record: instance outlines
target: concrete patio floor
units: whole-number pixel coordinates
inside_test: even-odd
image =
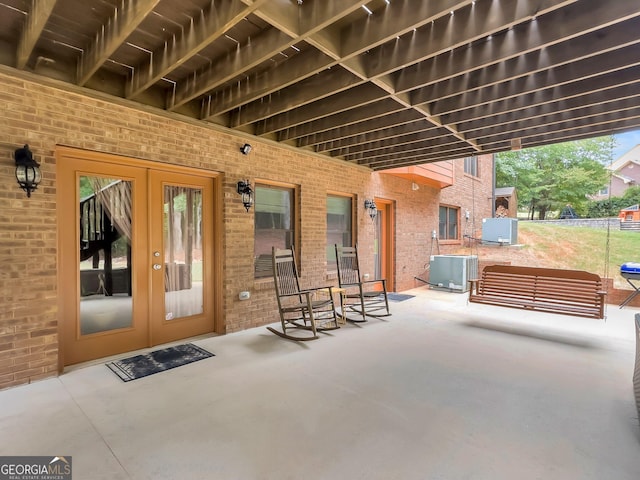
[[[0,455],[72,455],[74,479],[385,479],[552,479],[637,480],[640,476],[640,432],[631,383],[634,358],[634,309],[609,305],[607,322],[467,304],[465,294],[434,291],[423,287],[408,291],[416,297],[392,304],[392,318],[347,326],[308,343],[296,343],[279,338],[262,327],[224,336],[197,339],[192,342],[215,353],[214,357],[125,384],[101,362],[71,369],[59,377],[0,391]]]

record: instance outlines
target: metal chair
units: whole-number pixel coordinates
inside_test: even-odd
[[[347,291],[341,297],[341,308],[343,318],[352,322],[367,322],[367,316],[378,318],[391,315],[387,296],[386,279],[362,280],[360,274],[357,247],[346,247],[335,244],[337,266],[339,286]],[[349,317],[347,312],[357,313],[357,318]]]
[[[294,249],[278,249],[272,247],[272,263],[275,289],[282,328],[282,332],[272,327],[266,327],[269,331],[284,338],[299,341],[318,339],[318,332],[333,330],[339,328],[331,286],[306,289],[300,289],[298,273],[296,266]],[[292,329],[303,331],[304,334],[293,335],[287,332]],[[320,298],[321,292],[326,294]]]

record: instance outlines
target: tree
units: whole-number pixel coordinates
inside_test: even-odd
[[[613,196],[607,199],[589,202],[587,212],[588,216],[591,218],[618,217],[620,210],[627,208],[640,203],[640,186],[632,186],[627,189],[621,197]]]
[[[608,174],[605,168],[610,162],[614,140],[612,136],[607,136],[590,139],[500,153],[496,157],[496,187],[515,186],[518,193],[519,207],[529,208],[529,217],[533,218],[537,210],[539,219],[544,219],[549,211],[560,210],[569,203],[580,214],[585,214],[588,202],[587,195],[596,193],[608,184]]]
[[[640,204],[640,186],[631,186],[624,192],[622,198],[626,205],[621,208],[626,208],[636,204]]]

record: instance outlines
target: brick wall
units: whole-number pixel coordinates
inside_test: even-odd
[[[440,197],[440,204],[459,206],[461,211],[460,229],[464,235],[476,238],[481,238],[482,230],[482,219],[492,217],[493,155],[480,155],[478,159],[478,176],[474,177],[464,173],[464,161],[454,161],[454,185],[442,190]],[[452,248],[459,247],[460,242],[450,242]],[[469,212],[469,218],[465,218],[465,212]],[[448,253],[445,245],[443,253]],[[437,224],[433,227],[437,229]]]
[[[420,266],[420,273],[413,280],[414,287],[423,286],[429,281],[429,259],[431,255],[462,254],[477,255],[475,247],[482,235],[482,219],[492,217],[493,155],[479,155],[478,160],[478,175],[475,177],[464,173],[464,163],[462,159],[453,161],[453,172],[454,184],[434,193],[434,212],[421,222],[426,225],[425,237],[421,238],[417,245],[424,245],[423,250],[424,254],[413,265]],[[438,207],[441,205],[459,208],[459,226],[460,234],[458,239],[445,241],[432,239],[431,234],[434,229],[437,233],[439,229]]]
[[[272,323],[278,319],[271,281],[253,279],[253,211],[246,213],[235,190],[237,180],[286,182],[298,187],[302,282],[311,286],[336,281],[327,272],[325,253],[326,195],[328,191],[355,194],[358,212],[356,238],[363,252],[373,251],[373,228],[361,205],[365,198],[379,197],[392,201],[395,214],[396,289],[400,291],[415,286],[414,278],[427,262],[431,230],[437,227],[440,191],[425,186],[414,192],[409,181],[277,145],[271,142],[236,135],[222,129],[147,108],[139,108],[125,101],[84,95],[82,90],[60,85],[39,83],[26,74],[2,68],[0,72],[0,103],[3,112],[0,121],[0,176],[0,389],[57,374],[58,368],[58,326],[66,320],[58,317],[57,297],[63,286],[57,285],[56,144],[214,171],[222,174],[223,225],[222,286],[224,302],[221,333],[231,332]],[[18,187],[14,175],[13,151],[25,143],[29,144],[44,173],[42,184],[29,200]],[[456,178],[465,181],[442,192],[451,197],[448,202],[476,212],[489,195],[470,187],[469,179],[456,169]],[[251,154],[246,156],[239,153],[239,146],[248,141],[254,146]],[[373,272],[373,257],[367,254],[362,260],[364,270]],[[240,301],[237,294],[244,289],[251,292],[251,300]]]

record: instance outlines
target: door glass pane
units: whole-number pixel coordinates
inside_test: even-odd
[[[132,204],[132,182],[118,179],[82,175],[79,179],[80,199],[79,211],[80,225],[80,297],[79,301],[80,321],[80,334],[84,335],[128,327],[132,327],[132,290],[131,286],[132,248],[131,208]]]
[[[165,320],[171,320],[203,313],[203,274],[202,243],[202,189],[177,186],[165,185],[163,190],[164,206],[163,222],[164,238],[165,284]]]

